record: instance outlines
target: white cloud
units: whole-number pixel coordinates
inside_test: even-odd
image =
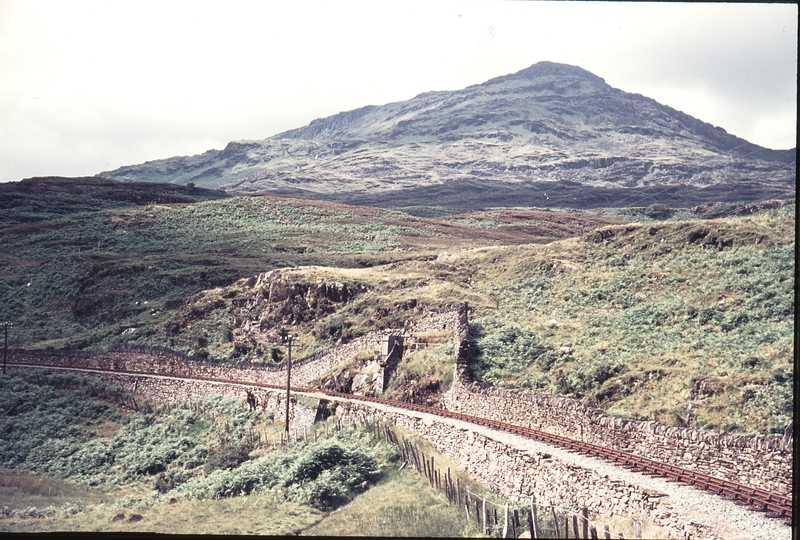
[[[447,1],[431,2],[159,2],[4,0],[0,9],[0,182],[36,175],[87,175],[129,164],[223,147],[230,140],[267,137],[317,118],[366,105],[408,99],[423,91],[461,88],[547,60],[578,65],[606,79],[612,86],[649,96],[753,142],[780,149],[793,146],[796,127],[797,7],[793,5]]]

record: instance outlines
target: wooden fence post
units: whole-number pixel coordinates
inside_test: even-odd
[[[517,510],[513,510],[513,514],[511,517],[511,522],[512,538],[516,538],[517,536],[517,529],[518,515]]]
[[[460,481],[458,477],[456,477],[456,499],[458,504],[461,504],[460,482]]]
[[[582,528],[583,538],[586,539],[588,538],[588,508],[584,506],[581,510]]]
[[[505,506],[504,519],[503,534],[503,538],[507,538],[508,536],[508,503],[506,503]]]
[[[450,469],[448,466],[447,473],[446,481],[447,489],[449,494],[449,498],[448,500],[452,499],[453,495],[453,490],[452,479],[450,471]]]
[[[564,530],[564,537],[565,539],[569,539],[569,515],[565,515]]]
[[[536,504],[535,496],[531,494],[531,512],[530,516],[531,535],[532,539],[538,539],[539,535],[537,518],[536,509]]]
[[[641,523],[635,520],[634,525],[634,538],[639,539],[643,538],[642,537]]]
[[[550,501],[550,507],[554,525],[554,527],[556,534],[556,538],[561,538],[560,531],[557,521],[555,509],[555,506]]]
[[[596,528],[593,526],[591,526],[589,531],[590,533],[590,538],[593,540],[598,540],[598,537]]]
[[[610,540],[611,538],[610,529],[608,525],[604,525],[604,539],[606,540]]]
[[[536,538],[535,536],[535,532],[532,517],[532,512],[528,512],[527,515],[528,528],[530,535],[532,539]]]
[[[572,517],[572,521],[574,534],[574,538],[578,539],[579,538],[580,538],[579,534],[579,530],[578,521],[577,515],[573,514]]]
[[[488,534],[487,519],[486,498],[484,496],[483,501],[482,515],[483,521],[483,528],[482,526],[483,535],[485,536]]]

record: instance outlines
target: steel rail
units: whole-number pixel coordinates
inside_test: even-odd
[[[792,499],[788,497],[714,477],[698,472],[659,462],[640,456],[565,437],[522,426],[446,410],[366,396],[357,396],[339,392],[302,389],[302,391],[322,393],[329,396],[377,403],[460,420],[519,435],[590,456],[597,457],[613,462],[634,471],[661,476],[673,481],[693,486],[746,504],[757,510],[773,513],[778,517],[792,518]]]
[[[357,401],[368,402],[450,418],[515,434],[583,454],[607,460],[634,471],[660,476],[672,481],[693,486],[750,506],[756,510],[766,512],[792,520],[792,502],[791,498],[686,469],[652,460],[648,458],[542,431],[531,428],[466,414],[417,404],[401,402],[386,399],[304,387],[293,387],[292,391]],[[198,376],[188,377],[140,371],[120,371],[33,364],[9,363],[10,366],[63,369],[68,370],[152,377],[233,385],[284,390],[285,386],[273,384]]]

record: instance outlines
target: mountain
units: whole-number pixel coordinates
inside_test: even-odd
[[[201,187],[219,187],[234,193],[262,193],[381,206],[432,204],[465,208],[488,206],[627,206],[655,203],[686,206],[715,201],[743,201],[794,197],[796,180],[796,149],[780,151],[763,148],[646,97],[612,88],[601,78],[578,67],[542,61],[522,71],[459,90],[424,93],[406,101],[343,112],[260,141],[233,141],[222,150],[212,150],[196,156],[171,158],[101,173],[100,177],[128,181],[192,182]]]

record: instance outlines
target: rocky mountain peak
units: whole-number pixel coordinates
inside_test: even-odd
[[[261,141],[246,141],[190,158],[175,158],[100,174],[110,178],[188,183],[242,193],[266,193],[380,206],[434,204],[466,208],[512,205],[610,206],[617,200],[693,205],[714,201],[747,201],[794,197],[796,178],[796,151],[776,151],[758,147],[707,123],[645,97],[610,87],[602,78],[576,66],[541,61],[525,69],[456,91],[427,92],[405,101],[341,112]]]
[[[572,80],[576,79],[588,81],[593,83],[606,84],[604,79],[582,68],[575,66],[546,61],[542,61],[515,73],[494,78],[482,84],[485,85],[497,84],[509,81],[521,80],[536,81],[545,79],[566,80]]]

